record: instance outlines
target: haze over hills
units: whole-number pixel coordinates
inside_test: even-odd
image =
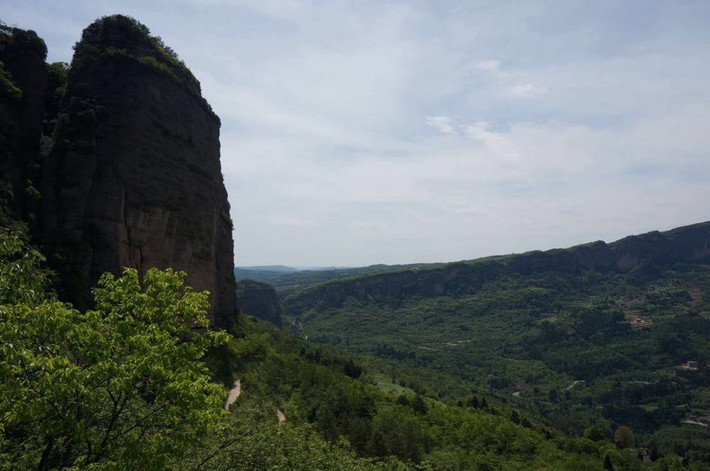
[[[254,271],[277,272],[290,272],[299,271],[299,269],[282,265],[264,265],[262,266],[240,267],[235,267],[235,271],[237,270]]]

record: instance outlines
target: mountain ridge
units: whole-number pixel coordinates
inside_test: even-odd
[[[475,291],[485,282],[503,274],[519,273],[523,275],[535,272],[556,271],[564,273],[572,273],[590,270],[605,273],[628,273],[634,271],[653,271],[654,266],[680,262],[710,261],[710,220],[661,232],[655,231],[637,235],[631,235],[610,243],[595,241],[566,248],[543,251],[533,251],[520,254],[491,256],[472,260],[447,263],[430,268],[416,268],[383,272],[327,281],[290,293],[284,300],[284,307],[289,315],[297,316],[306,310],[317,299],[321,306],[340,307],[349,298],[360,300],[368,298],[403,298],[416,295],[434,296],[463,291]]]

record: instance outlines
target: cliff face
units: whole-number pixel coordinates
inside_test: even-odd
[[[143,26],[126,17],[114,16],[99,20],[88,27],[76,47],[54,135],[54,147],[43,162],[42,203],[43,235],[60,270],[67,296],[80,304],[88,286],[92,286],[103,272],[121,273],[122,267],[132,267],[144,272],[151,267],[180,269],[188,273],[188,282],[195,290],[211,290],[212,322],[224,328],[236,311],[232,230],[227,197],[221,174],[219,136],[220,121],[201,95],[199,84],[186,67]]]
[[[252,280],[244,279],[237,282],[237,303],[241,312],[272,323],[282,329],[282,310],[277,293],[273,287],[269,284]]]
[[[477,261],[452,263],[438,268],[427,268],[377,274],[350,279],[334,281],[316,285],[290,295],[284,301],[284,307],[289,314],[297,315],[314,307],[325,308],[340,308],[348,298],[359,300],[376,300],[380,302],[396,301],[413,296],[429,297],[443,295],[452,295],[476,292],[485,283],[503,275],[555,272],[571,274],[587,271],[596,271],[604,273],[627,273],[637,270],[642,270],[647,273],[658,267],[675,263],[710,263],[710,221],[662,233],[658,231],[636,236],[631,236],[609,244],[600,241],[567,249],[559,249],[498,257]]]
[[[24,214],[29,213],[37,203],[31,182],[37,171],[40,141],[44,116],[44,103],[47,92],[47,68],[45,61],[47,51],[44,42],[32,31],[0,26],[0,174],[8,180],[12,188],[19,211]]]

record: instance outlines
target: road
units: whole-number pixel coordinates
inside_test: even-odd
[[[236,380],[233,387],[230,391],[229,395],[225,404],[225,410],[229,411],[229,407],[237,400],[241,393],[241,380]]]

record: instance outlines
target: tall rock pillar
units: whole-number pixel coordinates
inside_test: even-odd
[[[45,237],[51,250],[50,256],[58,260],[68,297],[80,305],[87,286],[93,286],[102,272],[120,273],[123,267],[133,267],[143,273],[150,267],[179,269],[187,272],[189,284],[195,289],[211,291],[212,323],[226,328],[236,311],[232,229],[227,196],[220,167],[219,119],[202,96],[199,83],[176,55],[157,38],[151,37],[147,28],[131,18],[115,15],[98,20],[86,29],[76,47],[54,137],[54,146],[43,165],[43,219]],[[61,269],[62,259],[79,261]]]

